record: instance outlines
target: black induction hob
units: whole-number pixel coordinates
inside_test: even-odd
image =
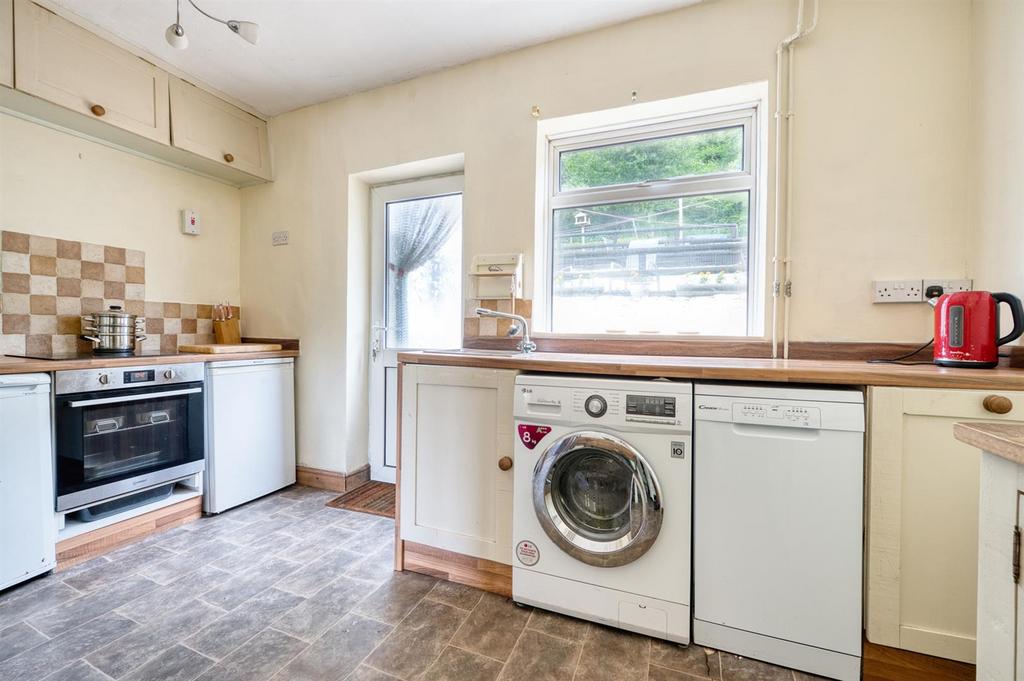
[[[156,350],[122,354],[116,353],[74,352],[62,353],[58,352],[48,353],[33,353],[11,354],[4,356],[11,357],[40,360],[65,361],[103,359],[130,359],[134,358],[144,360],[178,356],[178,352],[164,352]]]

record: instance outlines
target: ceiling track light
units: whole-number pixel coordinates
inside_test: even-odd
[[[201,9],[193,0],[188,0],[189,4],[198,12],[207,18],[227,26],[232,32],[251,44],[257,44],[259,40],[259,25],[253,22],[232,19],[224,20],[214,16]],[[188,45],[188,39],[180,22],[180,0],[176,0],[176,21],[165,30],[165,37],[169,45],[177,49],[186,49]]]

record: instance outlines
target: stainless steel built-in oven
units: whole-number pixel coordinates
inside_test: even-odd
[[[165,485],[203,471],[205,458],[203,363],[189,363],[55,372],[56,511],[68,511]]]

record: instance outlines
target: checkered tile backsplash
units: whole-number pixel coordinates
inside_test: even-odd
[[[145,253],[140,251],[0,230],[0,312],[2,319],[0,354],[60,353],[92,350],[92,342],[79,339],[82,332],[81,316],[101,311],[112,305],[120,305],[129,313],[146,318],[147,339],[141,342],[144,350],[175,351],[180,343],[214,343],[211,305],[145,301]],[[236,318],[241,312],[235,307]]]

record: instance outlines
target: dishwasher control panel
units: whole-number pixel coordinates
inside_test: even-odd
[[[739,423],[807,428],[816,429],[821,428],[821,411],[818,407],[781,404],[769,402],[733,402],[732,407],[732,422]]]

